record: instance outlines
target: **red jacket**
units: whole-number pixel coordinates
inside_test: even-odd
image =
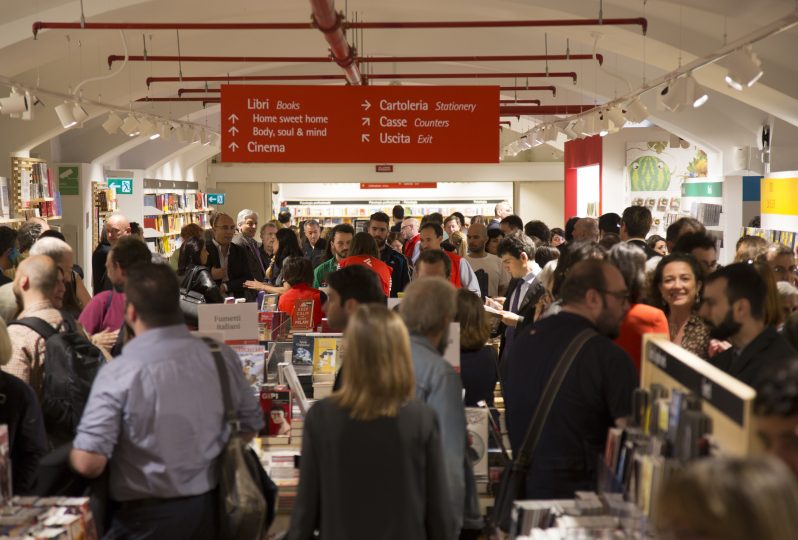
[[[313,323],[314,329],[320,325],[323,317],[321,296],[320,291],[305,283],[301,283],[291,287],[289,290],[281,295],[278,302],[278,307],[281,312],[286,312],[293,321],[295,304],[298,300],[312,299],[314,301],[313,310]]]
[[[365,266],[373,271],[377,274],[386,297],[390,297],[392,268],[379,259],[366,255],[354,255],[346,258],[339,262],[338,267],[340,269],[353,264]]]
[[[639,375],[641,366],[642,348],[642,338],[645,333],[653,333],[669,335],[668,321],[663,311],[655,307],[643,304],[634,304],[627,313],[620,326],[620,332],[615,341],[630,357]]]
[[[450,276],[450,280],[454,286],[458,289],[462,287],[460,272],[460,266],[462,258],[458,255],[452,252],[444,251],[445,254],[450,258],[452,265]]]
[[[410,263],[414,262],[413,257],[416,245],[420,240],[420,234],[416,234],[415,236],[410,239],[405,243],[404,250],[405,255]]]

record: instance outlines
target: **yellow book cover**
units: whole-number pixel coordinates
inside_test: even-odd
[[[338,339],[333,337],[318,337],[314,346],[313,369],[313,374],[335,374],[336,370],[337,358]]]

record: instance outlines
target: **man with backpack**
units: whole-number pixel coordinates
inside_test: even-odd
[[[51,298],[59,278],[56,264],[49,256],[31,256],[21,262],[16,271],[13,287],[15,295],[21,300],[23,308],[17,319],[37,317],[56,329],[61,325],[63,319],[61,313],[52,306]],[[12,346],[12,357],[2,369],[21,379],[32,387],[41,400],[44,378],[45,341],[39,333],[32,329],[22,325],[10,325],[8,331]]]

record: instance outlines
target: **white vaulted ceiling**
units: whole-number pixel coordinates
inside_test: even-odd
[[[347,36],[357,44],[360,56],[517,55],[544,54],[544,33],[548,38],[548,54],[564,54],[567,44],[572,55],[596,52],[605,56],[603,67],[592,61],[550,61],[548,71],[576,71],[577,84],[567,79],[529,79],[529,85],[555,85],[558,92],[518,92],[517,99],[540,99],[543,105],[603,103],[623,94],[692,60],[718,50],[726,40],[733,41],[784,16],[796,13],[795,0],[624,1],[572,0],[406,0],[402,2],[351,0],[337,3],[337,10],[347,8],[348,20],[381,21],[444,21],[597,18],[600,4],[605,18],[646,17],[649,25],[646,37],[637,26],[404,30],[378,29]],[[798,27],[755,44],[766,74],[757,85],[741,93],[730,89],[723,83],[723,62],[700,69],[694,76],[711,91],[709,103],[700,110],[674,113],[655,110],[652,94],[644,98],[652,114],[652,121],[685,138],[719,148],[734,145],[753,145],[758,128],[772,116],[781,118],[773,136],[798,143]],[[80,20],[80,2],[55,0],[5,1],[0,16],[0,75],[26,85],[68,94],[83,80],[110,73],[106,57],[124,54],[119,30],[42,30],[34,41],[31,26],[34,21],[73,22]],[[142,97],[176,97],[179,89],[203,89],[204,83],[161,83],[146,87],[147,76],[182,76],[342,74],[334,63],[307,63],[199,62],[130,63],[114,78],[83,85],[82,97],[175,119],[186,119],[219,130],[219,106],[199,103],[136,103]],[[91,162],[101,158],[129,168],[148,168],[189,150],[199,162],[216,153],[213,147],[199,152],[175,141],[128,140],[124,135],[107,135],[100,125],[105,118],[104,108],[86,107],[92,117],[82,128],[63,131],[52,109],[60,100],[43,94],[31,122],[0,116],[0,154],[34,149],[41,144],[56,144],[61,161]],[[310,2],[299,0],[228,0],[224,2],[201,0],[83,0],[87,22],[308,22],[311,14]],[[318,30],[267,31],[259,30],[180,30],[179,39],[181,55],[274,56],[327,56],[327,44]],[[365,74],[532,72],[545,71],[544,62],[458,62],[369,64],[362,68]],[[142,55],[145,44],[148,55],[178,55],[177,34],[174,30],[127,30],[124,34],[131,54]],[[402,79],[402,84],[495,84],[524,87],[526,80],[484,79]],[[340,84],[344,82],[318,81],[295,84]],[[504,92],[503,99],[513,99],[515,92]],[[1,159],[0,175],[7,172]]]

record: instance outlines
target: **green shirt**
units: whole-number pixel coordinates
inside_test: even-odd
[[[328,275],[333,272],[336,271],[338,262],[334,256],[332,258],[317,266],[314,272],[314,279],[313,288],[328,287],[327,279]]]

